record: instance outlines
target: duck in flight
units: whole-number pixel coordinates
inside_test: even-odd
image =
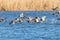
[[[17,17],[20,18],[24,18],[24,14],[22,13]]]
[[[21,23],[23,21],[18,18],[16,18],[14,19],[10,22],[10,24]]]
[[[40,23],[40,21],[41,21],[39,17],[35,16],[37,17],[34,18],[36,23]]]
[[[0,18],[0,22],[2,22],[6,20],[6,18]]]
[[[42,24],[43,23],[46,22],[46,16],[43,16],[41,19]]]
[[[57,10],[59,8],[57,7],[53,8],[51,9],[53,10]]]
[[[30,15],[27,19],[26,17],[26,21],[29,23],[33,23],[34,21],[34,20]]]

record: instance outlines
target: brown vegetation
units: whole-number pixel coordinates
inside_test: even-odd
[[[0,0],[0,10],[50,10],[55,7],[58,6],[58,9],[60,9],[60,0]]]

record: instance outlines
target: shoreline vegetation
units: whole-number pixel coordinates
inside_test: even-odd
[[[36,11],[39,10],[37,11],[42,10],[52,10],[52,8],[58,7],[58,10],[60,10],[60,0],[0,0],[0,9],[1,11],[5,11],[12,10],[13,12],[13,10],[17,11],[15,10],[27,11],[31,11],[32,10]]]

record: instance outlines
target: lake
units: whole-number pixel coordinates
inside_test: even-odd
[[[0,40],[60,40],[60,20],[57,20],[57,17],[52,15],[53,12],[54,14],[54,11],[0,11],[0,18],[6,18],[6,21],[4,22],[0,22]],[[22,14],[20,13],[25,13],[23,14],[27,17],[32,16],[32,17],[39,16],[41,19],[42,16],[46,16],[46,23],[33,23],[31,24],[27,23],[25,19],[24,18],[22,23],[17,23],[13,25],[9,24],[12,19],[17,18],[19,14]],[[54,22],[56,23],[52,23],[52,22],[54,18]]]

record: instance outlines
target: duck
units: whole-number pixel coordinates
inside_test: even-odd
[[[17,17],[20,18],[24,18],[24,14],[22,13]]]
[[[6,20],[6,18],[0,18],[0,22],[2,22]]]
[[[46,16],[43,16],[40,20],[42,21],[40,22],[45,22],[46,20]]]
[[[57,11],[51,15],[55,15],[55,16],[60,14],[60,11]]]
[[[58,7],[57,6],[54,8],[52,8],[53,12],[55,9],[56,11]]]
[[[51,10],[55,11],[56,12],[51,15],[59,16],[57,15],[60,14],[60,10],[59,12],[58,7],[56,7]]]
[[[29,23],[33,23],[34,21],[34,20],[31,16],[27,18],[26,17],[26,21]]]
[[[40,18],[36,16],[35,18],[35,22],[38,23],[40,23]]]
[[[10,24],[21,23],[23,21],[18,18],[16,18],[14,19],[10,22]]]

